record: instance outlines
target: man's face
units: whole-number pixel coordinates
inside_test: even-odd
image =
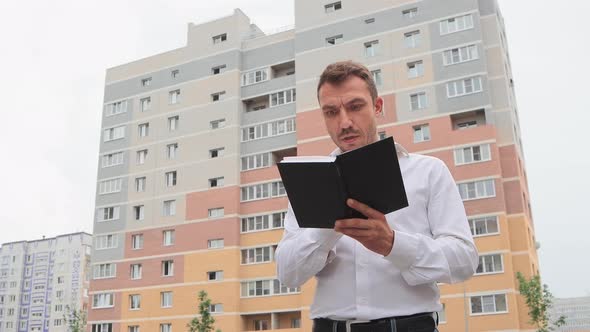
[[[352,76],[339,85],[335,85],[328,83],[323,84],[319,91],[319,102],[327,130],[334,143],[344,152],[358,148],[376,141],[377,140],[376,123],[376,116],[381,114],[383,105],[383,99],[378,97],[374,105],[367,85],[362,79],[355,76]]]

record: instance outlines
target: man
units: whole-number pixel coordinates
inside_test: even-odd
[[[463,281],[472,276],[478,266],[478,255],[468,225],[463,204],[452,176],[443,162],[432,157],[408,153],[398,144],[396,148],[409,202],[408,207],[385,215],[360,202],[349,199],[347,204],[369,218],[337,220],[334,229],[300,229],[290,206],[285,221],[285,232],[275,255],[279,281],[290,287],[298,287],[315,275],[317,282],[315,298],[311,308],[311,317],[314,321],[314,332],[351,331],[389,332],[396,331],[432,332],[436,330],[436,312],[442,309],[437,282],[452,283]],[[328,133],[338,148],[331,155],[336,155],[377,141],[376,118],[383,113],[383,99],[379,97],[371,73],[364,66],[349,61],[331,64],[322,73],[317,90],[318,99]]]

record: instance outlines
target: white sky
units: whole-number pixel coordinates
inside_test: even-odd
[[[0,172],[0,243],[32,239],[79,231],[92,232],[92,224],[101,114],[105,72],[108,68],[186,45],[187,22],[199,23],[230,14],[239,6],[263,31],[293,24],[293,0],[229,0],[217,1],[173,0],[163,1],[115,0],[87,1],[65,0],[43,1],[0,1],[0,87],[1,113],[0,150],[3,155]],[[541,242],[540,256],[542,277],[556,296],[564,297],[590,295],[590,265],[585,253],[590,253],[590,214],[585,205],[590,197],[590,158],[587,152],[587,124],[590,120],[590,99],[587,95],[585,79],[590,77],[590,47],[588,42],[590,2],[582,0],[563,0],[557,5],[530,0],[499,0],[505,19],[514,75],[537,240]]]

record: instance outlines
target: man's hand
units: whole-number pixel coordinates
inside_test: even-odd
[[[380,212],[368,206],[353,199],[347,199],[348,206],[358,211],[367,217],[367,220],[355,218],[349,219],[342,219],[336,221],[334,230],[350,237],[358,241],[368,249],[376,253],[386,256],[389,254],[392,248],[395,236],[394,232],[389,226],[384,215]]]

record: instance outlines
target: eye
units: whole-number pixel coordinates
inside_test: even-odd
[[[361,104],[354,104],[350,106],[350,110],[354,111],[358,111],[361,110],[363,105]]]
[[[332,117],[336,115],[338,111],[333,109],[328,109],[330,110],[326,110],[323,112],[326,117]]]

